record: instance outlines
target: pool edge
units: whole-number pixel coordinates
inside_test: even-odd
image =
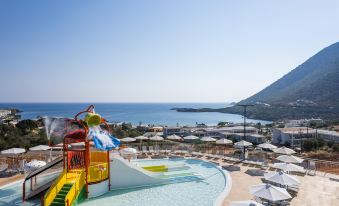
[[[213,206],[221,206],[226,198],[230,192],[232,187],[232,179],[229,172],[224,170],[219,166],[220,167],[215,167],[220,170],[225,177],[226,181],[224,190],[222,191],[214,202]]]

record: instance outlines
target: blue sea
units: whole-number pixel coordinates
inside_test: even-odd
[[[22,110],[21,117],[23,119],[34,119],[39,116],[62,117],[73,117],[78,112],[86,109],[91,104],[95,104],[95,111],[105,118],[107,120],[111,122],[128,122],[137,125],[141,122],[143,124],[149,124],[173,126],[178,124],[181,126],[193,126],[197,123],[203,123],[209,125],[215,125],[219,122],[224,121],[238,123],[243,121],[243,117],[241,115],[220,113],[215,112],[189,113],[175,112],[177,111],[169,109],[177,107],[194,108],[222,108],[230,105],[226,103],[0,103],[0,108],[14,108]],[[266,121],[248,119],[248,122],[260,122],[263,124],[270,123]]]

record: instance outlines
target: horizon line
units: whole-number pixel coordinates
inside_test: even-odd
[[[147,103],[152,104],[158,104],[165,103],[163,104],[170,103],[229,103],[238,102],[236,101],[229,101],[221,102],[217,101],[205,102],[192,102],[155,102],[157,101],[151,102],[114,102],[103,102],[105,101],[99,102],[72,102],[74,101],[66,102],[55,102],[49,101],[43,102],[29,102],[21,101],[23,102],[15,101],[13,102],[0,102],[0,104],[19,104],[17,103],[26,104],[62,104],[66,103],[71,104],[84,104],[88,103],[97,104],[110,104],[108,103],[114,104],[118,103],[133,104]]]

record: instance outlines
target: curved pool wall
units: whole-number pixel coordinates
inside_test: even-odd
[[[214,164],[200,160],[194,159],[161,159],[159,160],[142,160],[132,161],[131,164],[135,164],[137,167],[156,165],[163,165],[186,164],[191,167],[191,171],[197,175],[201,176],[201,178],[194,181],[183,182],[172,184],[164,184],[131,188],[125,189],[112,190],[106,194],[97,198],[88,199],[81,203],[81,206],[97,206],[95,205],[106,206],[110,205],[117,206],[138,206],[142,205],[153,206],[214,206],[212,205],[218,206],[222,204],[223,200],[227,195],[230,189],[231,181],[228,173],[219,168]]]
[[[138,206],[143,205],[152,206],[156,206],[160,205],[165,206],[212,206],[219,206],[221,205],[231,189],[232,183],[231,179],[228,173],[217,166],[211,163],[195,159],[164,159],[160,160],[139,160],[131,162],[139,166],[146,165],[157,165],[164,164],[168,165],[175,164],[186,164],[192,166],[192,171],[202,176],[202,179],[194,181],[171,184],[165,184],[124,189],[113,190],[99,197],[86,200],[79,205],[92,206],[97,205],[104,206],[108,205],[119,206]],[[40,205],[40,200],[30,201],[23,204],[21,198],[22,180],[0,187],[0,205],[26,205],[24,206]]]
[[[219,195],[216,200],[215,200],[213,205],[216,206],[221,206],[231,190],[232,186],[232,179],[228,171],[222,169],[222,167],[218,166],[217,167],[224,176],[225,178],[225,185],[224,189]]]

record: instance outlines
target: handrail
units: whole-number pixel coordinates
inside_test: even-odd
[[[49,205],[51,204],[58,193],[62,188],[65,183],[67,178],[66,177],[67,173],[66,170],[63,170],[63,171],[56,181],[52,184],[49,190],[45,193],[44,198],[44,205],[48,206]]]
[[[74,183],[67,194],[65,198],[65,205],[70,206],[71,206],[76,199],[78,194],[80,193],[80,191],[84,185],[85,179],[85,174],[84,170],[81,170],[80,174],[76,178]]]

